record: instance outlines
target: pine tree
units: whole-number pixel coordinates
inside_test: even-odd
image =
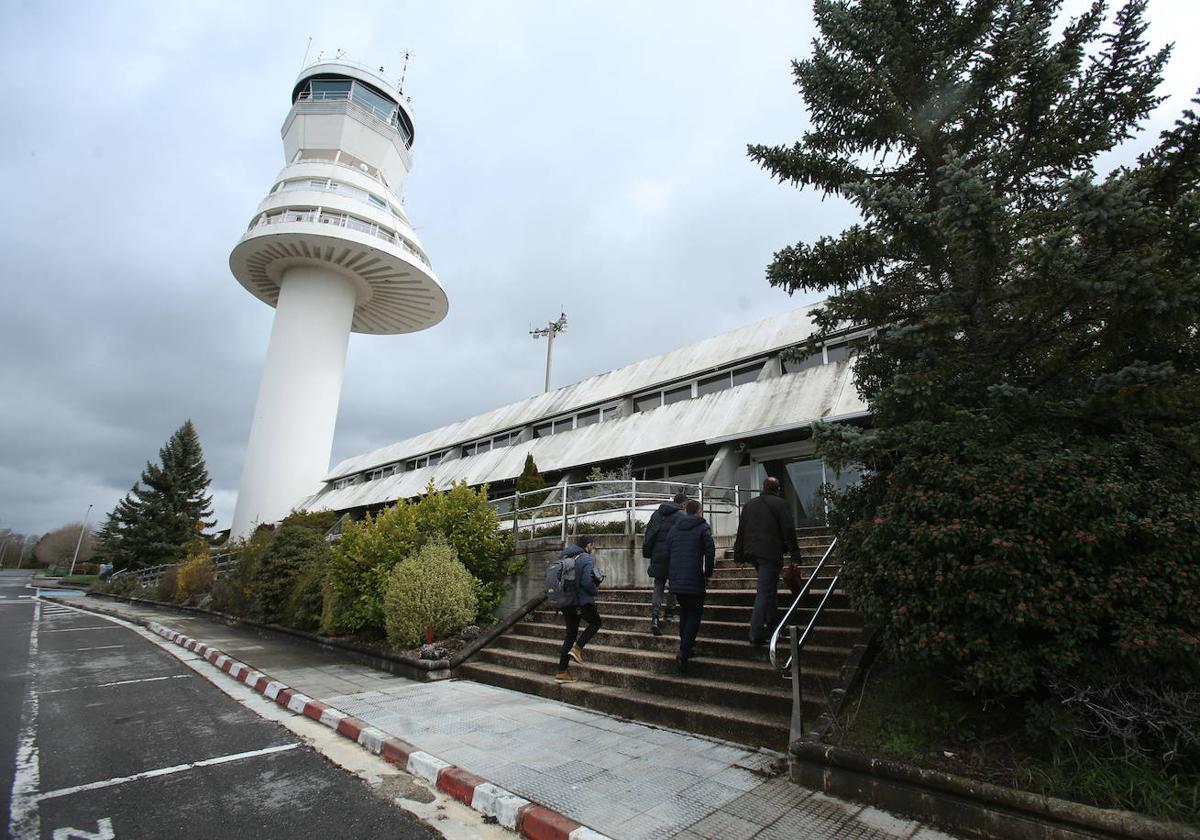
[[[210,482],[198,436],[192,423],[189,419],[172,436],[160,450],[158,464],[147,462],[140,479],[109,515],[100,533],[100,555],[117,568],[137,568],[176,562],[182,558],[185,544],[201,536],[215,524],[212,520],[211,496],[206,493]]]
[[[1196,633],[1200,491],[1200,270],[1200,122],[1190,110],[1138,161],[1100,176],[1098,158],[1132,136],[1161,99],[1155,93],[1170,49],[1147,49],[1144,0],[1125,1],[1110,22],[1100,1],[1055,34],[1059,0],[816,0],[818,34],[811,58],[793,63],[794,76],[811,114],[811,129],[794,146],[750,146],[750,156],[782,181],[847,199],[863,219],[841,234],[781,249],[767,271],[773,286],[829,294],[816,313],[820,335],[858,324],[879,331],[856,365],[856,383],[870,406],[877,434],[827,427],[819,437],[827,457],[870,467],[862,487],[842,500],[837,515],[849,585],[861,610],[882,627],[893,653],[952,664],[967,684],[1020,691],[1045,683],[1048,675],[1107,665],[1194,672],[1200,662]],[[1178,562],[1174,589],[1156,584]]]

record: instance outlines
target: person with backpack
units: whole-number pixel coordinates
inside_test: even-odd
[[[551,606],[562,611],[565,622],[565,635],[560,654],[558,671],[555,678],[559,683],[574,682],[577,678],[568,670],[571,659],[580,664],[584,661],[583,652],[587,644],[601,628],[602,623],[595,601],[603,574],[596,569],[592,554],[593,542],[590,536],[578,536],[573,545],[566,548],[561,558],[550,563],[547,570],[547,596]],[[587,627],[580,634],[579,627],[581,617],[587,621]]]
[[[676,609],[676,598],[673,592],[669,593],[666,614],[661,613],[668,575],[667,548],[667,536],[677,523],[684,517],[683,506],[687,499],[685,493],[677,493],[671,502],[663,502],[651,516],[644,535],[642,550],[643,557],[650,560],[647,571],[654,584],[651,605],[651,633],[656,636],[661,634],[660,619],[669,620]]]
[[[668,572],[670,590],[678,600],[680,612],[679,624],[680,646],[676,659],[678,673],[685,676],[688,672],[688,661],[692,657],[695,641],[700,627],[707,582],[712,576],[715,566],[715,545],[710,527],[701,514],[701,504],[696,500],[688,500],[684,508],[686,513],[667,536]]]
[[[734,547],[735,561],[753,565],[757,573],[757,586],[749,633],[751,644],[766,645],[777,621],[777,595],[780,573],[785,553],[791,554],[797,551],[796,530],[790,507],[783,498],[780,481],[772,476],[764,480],[761,494],[742,506]]]

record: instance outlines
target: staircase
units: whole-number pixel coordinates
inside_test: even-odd
[[[787,745],[791,707],[790,683],[769,665],[765,648],[755,648],[748,643],[749,620],[755,594],[755,570],[732,561],[732,538],[718,538],[718,558],[705,603],[702,623],[688,677],[676,675],[677,623],[665,623],[658,638],[649,632],[651,590],[644,588],[601,589],[597,604],[604,626],[584,650],[585,663],[571,665],[578,682],[559,685],[554,679],[564,630],[561,616],[547,608],[535,610],[458,669],[459,676],[616,715],[716,737],[747,745],[784,749]],[[834,593],[802,655],[804,718],[813,721],[824,707],[826,692],[833,687],[851,646],[858,640],[863,625],[849,608],[844,593]],[[801,555],[797,560],[807,576],[833,539],[827,529],[797,529]],[[827,590],[815,581],[809,609],[798,610],[797,623],[806,624],[816,603]],[[792,600],[786,589],[779,594],[780,615]]]

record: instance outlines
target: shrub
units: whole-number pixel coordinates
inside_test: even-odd
[[[477,604],[475,593],[477,582],[458,559],[455,550],[443,541],[428,541],[419,552],[397,565],[388,576],[383,608],[387,637],[392,645],[403,648],[415,647],[424,639],[428,628],[433,627],[434,638],[440,639],[456,632],[473,620],[476,614]]]
[[[323,594],[322,589],[326,569],[324,563],[310,563],[298,575],[288,597],[284,623],[298,629],[311,631],[319,628],[323,609]]]
[[[424,496],[413,502],[403,502],[359,523],[348,523],[332,553],[325,581],[321,627],[324,632],[336,635],[383,630],[383,595],[391,569],[432,540],[444,540],[476,580],[477,606],[481,618],[487,618],[506,590],[505,578],[521,570],[525,559],[513,556],[510,535],[497,532],[498,520],[487,500],[487,487],[475,491],[463,482],[442,493],[434,490],[431,482]]]
[[[153,599],[164,602],[174,602],[176,595],[178,566],[171,566],[164,570],[159,576],[153,588]]]
[[[195,540],[187,543],[185,561],[177,568],[174,600],[180,603],[185,603],[211,591],[215,578],[215,572],[206,540]]]
[[[312,515],[294,514],[281,522],[268,545],[258,558],[251,581],[253,612],[255,617],[270,623],[288,623],[288,611],[291,594],[303,573],[312,566],[322,573],[331,553],[329,545],[323,537],[327,527],[322,520],[317,520],[317,527],[313,527]]]
[[[934,663],[970,688],[1015,693],[1043,691],[1052,675],[1073,675],[1085,684],[1098,684],[1107,668],[1126,673],[1152,673],[1173,684],[1190,685],[1200,678],[1200,496],[1178,481],[1170,458],[1147,437],[1132,432],[1117,438],[1066,437],[1043,431],[1009,436],[1002,425],[980,419],[907,426],[902,441],[883,429],[871,447],[888,461],[887,480],[868,474],[861,485],[836,498],[834,512],[847,590],[866,619],[882,627],[884,642],[895,660]]]
[[[138,597],[141,588],[136,577],[132,573],[109,578],[107,581],[103,581],[97,586],[100,591],[128,597]]]

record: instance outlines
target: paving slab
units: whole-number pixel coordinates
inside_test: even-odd
[[[617,840],[777,838],[860,838],[868,840],[937,836],[914,821],[800,788],[785,778],[768,774],[779,767],[783,755],[611,716],[551,700],[466,680],[418,682],[343,660],[337,654],[285,636],[164,609],[89,597],[76,600],[75,605],[114,611],[129,619],[155,621],[215,648],[299,692],[341,710],[394,737]]]

